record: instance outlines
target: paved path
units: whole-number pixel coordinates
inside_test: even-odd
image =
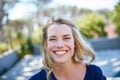
[[[39,55],[28,55],[26,56],[19,62],[8,72],[6,73],[2,76],[1,76],[0,80],[28,80],[30,77],[31,76],[36,73],[40,71],[39,70],[42,65],[41,56]],[[120,50],[105,50],[101,51],[96,51],[96,59],[94,63],[95,64],[99,66],[100,66],[103,71],[103,72],[107,77],[108,79],[106,80],[120,80],[120,74],[117,74],[118,72],[120,73]],[[117,75],[117,77],[113,77],[116,75]]]
[[[34,55],[36,56],[30,55],[25,56],[20,62],[19,62],[14,66],[16,67],[13,67],[10,71],[6,73],[2,76],[1,76],[0,80],[26,80],[32,75],[38,71],[39,71],[39,70],[42,65],[42,64],[41,60],[40,55]]]
[[[104,51],[96,51],[96,57],[95,64],[101,67],[105,75],[113,77],[116,77],[114,76],[119,77],[116,75],[119,75],[120,78],[120,74],[118,74],[118,72],[120,73],[120,50],[104,50],[106,51],[102,50]]]

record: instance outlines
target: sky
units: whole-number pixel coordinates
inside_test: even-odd
[[[53,0],[52,6],[53,4],[57,4],[53,6],[55,6],[58,5],[56,6],[61,5],[73,5],[78,7],[79,8],[88,8],[93,10],[98,9],[105,8],[109,9],[113,9],[114,5],[120,0]]]
[[[86,8],[94,10],[105,8],[111,10],[112,10],[118,1],[120,1],[120,0],[54,0],[48,4],[47,7],[54,7],[62,5],[70,6],[68,5],[73,6],[75,6],[79,8]],[[28,5],[19,3],[10,11],[9,17],[8,15],[9,19],[12,19],[13,20],[24,17],[29,15],[30,12],[36,12],[37,10],[35,6],[31,4],[26,4]]]

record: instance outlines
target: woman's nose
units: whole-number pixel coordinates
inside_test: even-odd
[[[62,40],[58,40],[56,44],[56,47],[61,48],[59,47],[63,47],[63,45],[64,45]]]

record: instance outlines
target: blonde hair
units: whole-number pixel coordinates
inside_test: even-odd
[[[64,24],[69,25],[70,29],[71,28],[73,35],[76,47],[75,46],[75,51],[73,56],[72,59],[74,62],[83,62],[86,58],[87,57],[91,57],[91,61],[90,59],[88,63],[89,65],[95,58],[94,52],[92,48],[91,49],[90,44],[89,46],[82,37],[78,29],[77,30],[77,26],[71,21],[67,19],[62,18],[55,16],[57,17],[54,17],[49,20],[48,21],[46,25],[44,26],[42,32],[43,30],[43,33],[41,45],[41,52],[43,56],[43,64],[45,67],[47,74],[47,79],[50,79],[50,74],[52,71],[52,70],[54,67],[53,61],[49,55],[47,48],[46,50],[47,46],[47,31],[49,27],[55,23],[58,24]]]

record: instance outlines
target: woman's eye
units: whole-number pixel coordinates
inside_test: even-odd
[[[63,39],[65,39],[66,40],[71,38],[69,37],[67,37]]]
[[[49,41],[53,41],[57,39],[49,39]]]

